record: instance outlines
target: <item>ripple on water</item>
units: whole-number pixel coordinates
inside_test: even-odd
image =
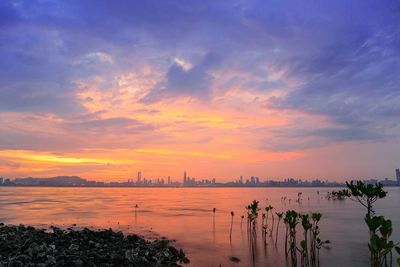
[[[30,202],[34,203],[64,203],[64,201],[52,199],[35,199]]]
[[[15,201],[13,202],[4,202],[4,204],[9,205],[19,205],[32,204],[32,201]]]
[[[170,208],[167,210],[174,211],[187,211],[202,212],[206,212],[208,213],[212,211],[210,209],[194,208]]]
[[[187,217],[194,216],[194,214],[182,213],[178,213],[176,214],[170,214],[169,217]]]

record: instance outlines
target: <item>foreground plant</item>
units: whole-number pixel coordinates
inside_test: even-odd
[[[387,193],[383,189],[383,185],[379,183],[377,184],[366,184],[361,181],[352,182],[346,182],[349,191],[346,191],[348,197],[353,200],[358,202],[367,209],[367,213],[364,219],[369,229],[370,241],[368,245],[370,253],[370,267],[383,267],[392,266],[392,250],[395,249],[400,255],[400,249],[399,245],[394,243],[390,238],[392,231],[392,224],[391,220],[387,219],[383,216],[376,216],[372,205],[379,199],[386,197]],[[398,262],[400,266],[400,261],[398,258]]]
[[[259,205],[259,201],[254,200],[251,204],[246,207],[247,211],[248,219],[248,226],[251,228],[255,229],[256,224],[256,220],[258,216],[258,211],[260,210]]]
[[[233,223],[234,213],[235,212],[231,211],[231,219],[230,234],[230,239],[232,239],[232,231]]]
[[[346,182],[346,186],[348,187],[349,191],[344,191],[349,198],[353,200],[358,202],[368,210],[366,216],[370,217],[375,213],[373,209],[373,204],[379,199],[386,197],[387,193],[383,189],[383,185],[379,183],[374,185],[372,184],[366,184],[362,181],[350,182]]]
[[[308,267],[310,262],[309,258],[308,247],[308,242],[309,230],[311,229],[312,225],[310,221],[310,217],[309,214],[301,214],[303,215],[299,215],[304,232],[304,240],[302,240],[300,244],[301,246],[301,266]]]
[[[313,213],[311,214],[312,224],[310,234],[311,235],[310,248],[311,253],[310,254],[310,260],[311,266],[319,266],[319,252],[321,248],[331,243],[330,242],[329,240],[324,240],[326,241],[321,240],[320,235],[319,221],[321,220],[322,214],[320,213]]]
[[[275,246],[277,246],[278,236],[280,222],[283,216],[283,213],[281,212],[276,212],[276,214],[278,218],[277,226],[276,231]]]
[[[296,211],[292,210],[290,210],[285,213],[284,223],[285,223],[287,228],[285,240],[286,240],[285,247],[285,252],[286,256],[290,253],[291,258],[292,266],[297,266],[297,256],[296,227],[299,222],[299,215]],[[287,246],[288,244],[289,248]]]
[[[369,228],[373,233],[370,239],[368,246],[371,253],[371,266],[377,267],[380,266],[392,266],[392,251],[395,247],[398,252],[400,247],[393,242],[389,239],[392,233],[392,224],[391,220],[383,218],[385,216],[374,216],[371,218],[365,220]]]
[[[273,207],[270,205],[269,205],[265,208],[266,212],[266,221],[265,230],[266,228],[265,234],[267,233],[268,227],[268,222],[269,214],[271,214],[272,222],[271,228],[269,229],[270,231],[270,235],[271,237],[274,229],[274,215],[272,209],[273,211]]]

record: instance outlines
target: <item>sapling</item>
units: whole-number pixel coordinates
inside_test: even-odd
[[[255,232],[256,220],[258,216],[258,211],[261,209],[258,207],[259,203],[258,201],[254,200],[251,204],[246,207],[247,211],[248,219],[248,227],[249,229],[253,229]]]
[[[312,223],[310,233],[310,262],[311,266],[319,266],[319,250],[323,247],[330,243],[330,241],[328,240],[322,241],[319,235],[320,233],[320,229],[318,224],[323,214],[319,213],[312,213],[311,215]]]
[[[368,245],[370,253],[370,263],[371,267],[392,266],[392,251],[394,248],[398,252],[400,252],[399,246],[389,239],[392,233],[392,224],[391,220],[387,219],[383,216],[376,216],[372,205],[379,199],[386,197],[387,193],[383,189],[383,185],[379,183],[377,184],[366,184],[360,180],[355,183],[352,180],[351,182],[345,182],[349,190],[345,191],[347,196],[351,199],[358,202],[367,209],[367,213],[365,217],[365,221],[369,229],[370,241]],[[388,263],[388,256],[391,256]]]
[[[270,204],[269,207],[269,211],[271,214],[272,221],[272,225],[270,231],[270,235],[271,237],[274,229],[274,219],[275,221],[274,215],[272,209],[273,211],[273,208]]]
[[[298,197],[297,202],[300,203],[301,201],[302,192],[298,192]]]
[[[290,210],[285,213],[285,216],[284,221],[288,228],[289,232],[289,249],[291,257],[292,266],[297,266],[297,257],[296,236],[296,227],[299,222],[299,216],[297,212],[293,210]],[[288,254],[288,251],[286,251],[286,254]]]
[[[270,235],[272,235],[274,221],[274,217],[272,212],[273,208],[271,205],[269,205],[265,208],[266,212],[266,230],[268,227],[268,221],[269,213],[271,213],[272,218],[273,222],[272,220],[272,226],[270,230]]]
[[[301,266],[306,267],[310,266],[309,265],[309,261],[308,244],[308,238],[309,230],[311,229],[312,225],[310,222],[310,218],[309,214],[301,214],[303,215],[299,215],[301,220],[301,222],[304,232],[304,240],[301,241]]]
[[[283,213],[281,212],[276,212],[277,218],[278,216],[278,221],[276,231],[276,232],[275,246],[277,246],[278,237],[279,227],[280,222],[283,216]]]
[[[368,246],[371,253],[371,266],[375,267],[388,266],[392,266],[392,250],[395,248],[398,252],[399,246],[389,239],[392,233],[392,224],[391,220],[387,219],[383,216],[374,216],[366,220],[368,226],[372,231],[373,233],[370,239]],[[388,260],[388,255],[389,257],[389,263]]]
[[[370,217],[375,213],[373,209],[373,204],[379,199],[386,197],[387,193],[383,190],[383,186],[380,182],[374,185],[372,184],[366,184],[361,181],[356,181],[356,183],[353,181],[349,182],[345,182],[349,190],[343,192],[351,199],[358,202],[367,209],[366,217]]]
[[[332,191],[327,193],[327,198],[328,200],[332,199],[335,200],[345,200],[346,196],[347,198],[348,192],[347,190],[340,190],[336,191],[334,190]]]
[[[262,227],[261,231],[263,239],[265,237],[267,233],[267,229],[266,214],[264,213],[262,213],[262,220],[261,229]],[[266,240],[265,241],[266,243]]]
[[[230,240],[232,237],[232,233],[233,221],[234,213],[235,212],[231,211],[231,219],[230,234]]]
[[[265,219],[266,217],[265,213],[262,213],[262,226],[264,226]]]

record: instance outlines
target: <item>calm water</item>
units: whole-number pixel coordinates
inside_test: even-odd
[[[12,224],[26,224],[38,226],[58,225],[65,227],[75,224],[80,227],[89,226],[96,228],[108,228],[119,229],[127,233],[137,233],[150,238],[165,237],[176,240],[176,246],[183,248],[192,262],[190,266],[272,266],[287,266],[283,250],[284,228],[282,223],[277,249],[269,237],[265,246],[260,234],[254,253],[249,247],[245,222],[242,228],[240,216],[245,214],[245,207],[254,199],[259,200],[264,208],[266,201],[274,207],[274,211],[285,211],[289,209],[305,212],[319,212],[323,214],[321,225],[321,237],[332,241],[331,249],[321,251],[321,267],[346,266],[356,267],[368,265],[367,230],[362,219],[365,212],[358,204],[350,200],[340,201],[329,201],[322,197],[331,189],[313,188],[167,188],[34,188],[0,187],[0,222]],[[377,213],[390,217],[394,225],[393,239],[400,242],[400,188],[388,188],[388,198],[378,201],[376,208]],[[235,212],[232,241],[229,237],[231,218],[230,211]],[[303,201],[300,205],[294,201],[299,191],[303,191]],[[229,255],[241,258],[239,263],[229,262]],[[291,203],[281,201],[282,195],[292,199]],[[212,210],[215,206],[217,211],[214,219]],[[139,208],[135,211],[134,204],[138,204]],[[319,198],[316,191],[320,192]]]

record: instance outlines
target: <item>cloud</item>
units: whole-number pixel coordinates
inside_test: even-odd
[[[115,62],[114,61],[112,57],[108,54],[107,53],[98,51],[99,52],[91,52],[87,54],[78,61],[77,62],[76,64],[83,64],[92,65],[98,63],[107,63],[111,64]]]
[[[287,127],[286,129],[271,130],[272,136],[269,138],[262,141],[261,148],[268,151],[281,152],[306,150],[321,147],[332,144],[347,142],[356,142],[361,143],[382,141],[386,137],[384,133],[379,133],[367,128],[351,127],[320,127],[316,126],[314,129],[304,128]]]
[[[79,122],[66,123],[62,126],[70,131],[76,133],[104,134],[108,134],[111,133],[115,135],[135,134],[147,131],[155,130],[155,127],[138,121],[138,120],[128,118],[120,117],[113,117],[115,118],[99,119],[87,120]]]
[[[0,112],[5,111],[24,112],[28,111],[35,112],[52,112],[58,114],[64,114],[64,115],[82,112],[85,110],[73,93],[64,89],[61,85],[54,83],[44,83],[36,84],[33,82],[29,83],[27,80],[26,82],[21,82],[16,85],[3,86],[0,90]]]
[[[163,81],[154,86],[145,97],[140,100],[144,103],[152,103],[170,98],[176,97],[187,96],[202,99],[206,99],[210,97],[211,91],[211,86],[214,79],[210,71],[219,63],[220,59],[215,53],[208,53],[199,64],[189,68],[187,64],[183,64],[178,61],[174,63],[168,70]]]
[[[80,0],[60,1],[23,1],[0,2],[0,149],[28,149],[54,152],[90,149],[132,148],[154,144],[161,149],[172,145],[191,146],[202,143],[217,150],[226,148],[226,144],[239,149],[257,146],[263,159],[267,151],[295,151],[352,142],[365,144],[386,142],[399,138],[400,94],[400,7],[399,1],[386,0],[302,2],[268,0],[190,1],[184,5],[178,0],[164,1]],[[262,128],[273,120],[278,121],[272,128]],[[188,99],[197,99],[188,105],[178,105]],[[205,114],[201,121],[196,121],[196,114]],[[42,116],[40,120],[34,120],[31,116]]]
[[[0,157],[0,169],[4,168],[8,168],[17,169],[22,165],[18,163],[10,160],[4,159],[1,158],[1,155]]]
[[[152,140],[157,133],[158,126],[133,119],[124,117],[100,118],[101,113],[91,114],[87,114],[67,120],[60,117],[47,115],[29,115],[29,113],[5,113],[0,120],[0,150],[20,150],[53,151],[57,152],[72,151],[82,151],[86,149],[107,149],[111,148],[115,149],[122,148],[126,149],[139,146],[146,140]],[[158,140],[162,140],[162,136],[157,136]]]

